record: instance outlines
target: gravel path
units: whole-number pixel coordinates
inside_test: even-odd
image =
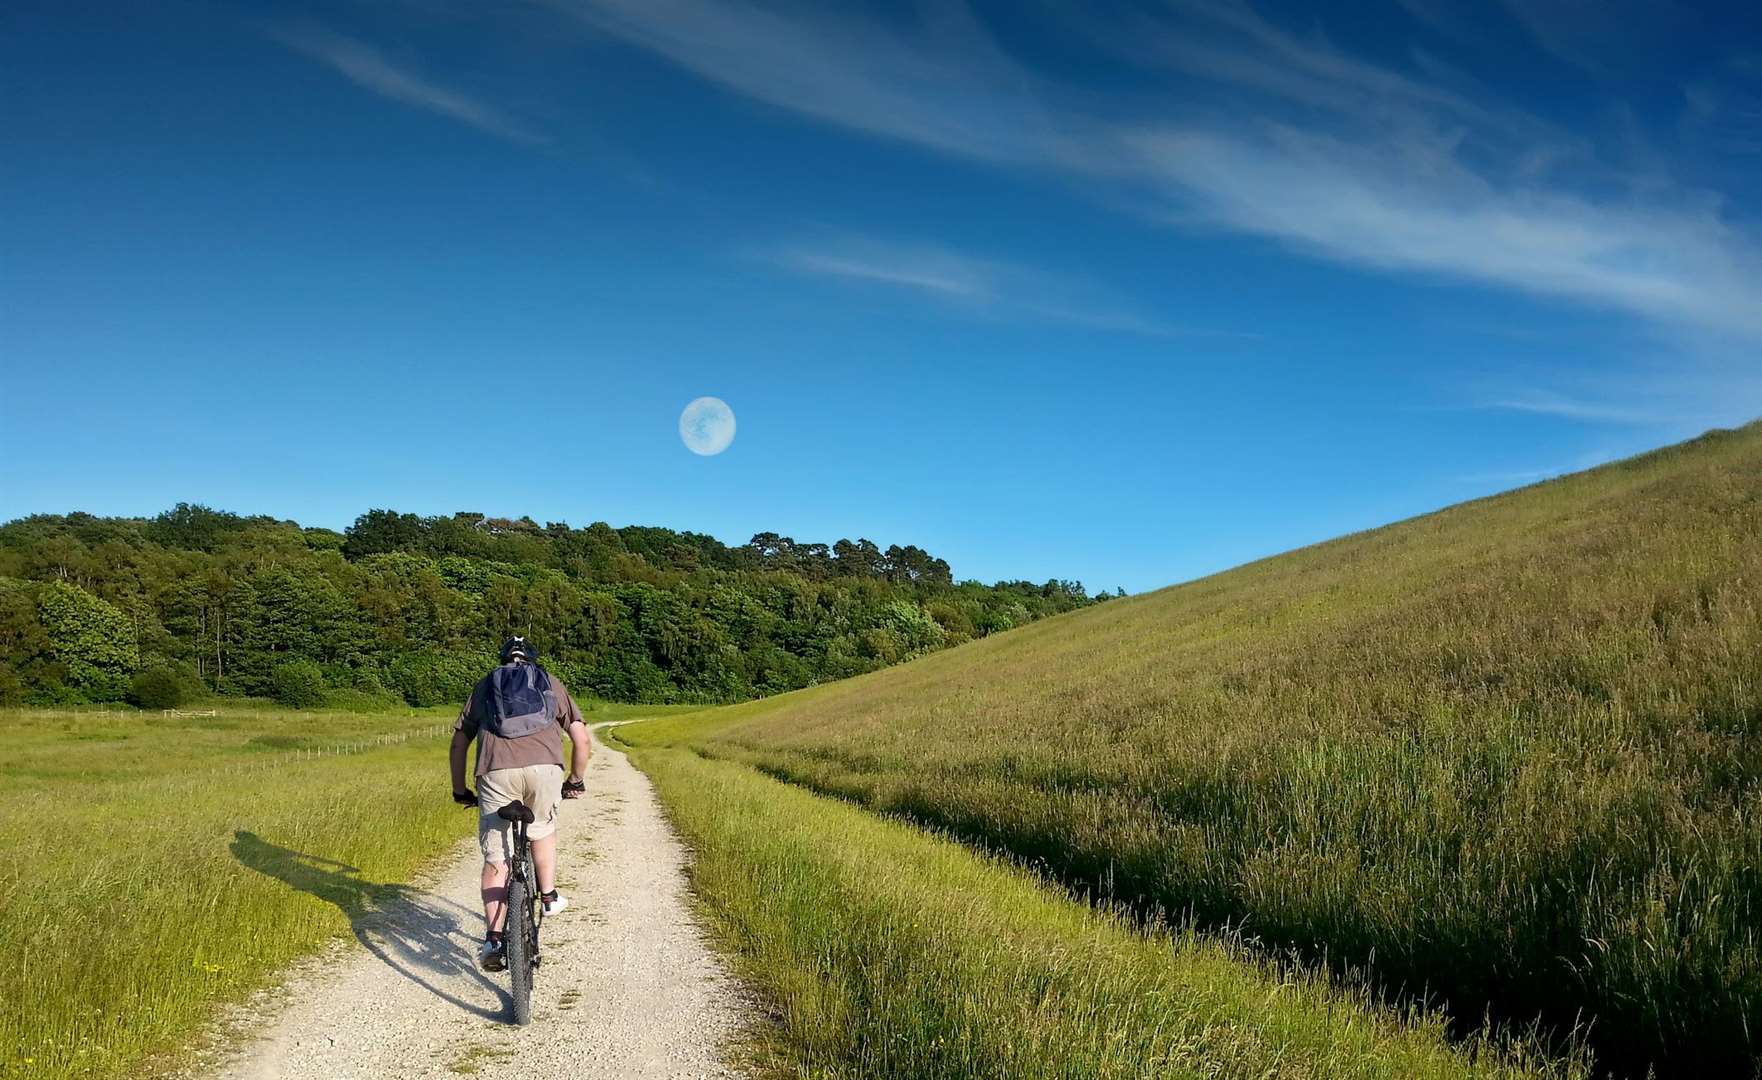
[[[573,906],[544,925],[544,960],[534,987],[533,1024],[521,1030],[507,1022],[507,976],[479,974],[473,964],[482,929],[478,882],[481,860],[473,838],[431,883],[396,891],[396,898],[356,923],[359,944],[340,949],[294,976],[286,988],[245,1007],[226,1026],[256,1037],[218,1060],[202,1062],[193,1075],[245,1080],[401,1080],[474,1074],[488,1077],[733,1077],[739,1074],[721,1063],[719,1051],[745,1019],[746,1002],[701,938],[690,912],[680,844],[664,820],[648,779],[597,741],[585,798],[563,803],[558,884]]]

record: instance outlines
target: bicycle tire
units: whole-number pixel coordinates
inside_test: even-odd
[[[511,1004],[514,1023],[522,1027],[531,1022],[533,919],[533,907],[529,884],[516,875],[510,880],[507,896],[507,917],[505,921],[505,935],[507,962],[511,980]]]

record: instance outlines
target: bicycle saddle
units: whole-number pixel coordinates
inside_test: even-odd
[[[498,809],[497,815],[508,822],[520,822],[529,824],[535,822],[535,814],[523,802],[516,800],[505,805]]]

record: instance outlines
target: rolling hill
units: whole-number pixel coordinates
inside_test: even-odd
[[[1236,926],[1267,949],[1366,973],[1385,996],[1443,1002],[1465,1029],[1482,1020],[1581,1032],[1603,1067],[1623,1075],[1751,1075],[1762,1025],[1762,608],[1762,427],[1754,425],[1247,565],[1213,577],[1059,616],[858,678],[630,730],[633,742],[677,744],[1003,852],[1078,892],[1202,927]]]

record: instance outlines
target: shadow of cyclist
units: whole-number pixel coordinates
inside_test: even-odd
[[[241,864],[336,906],[348,917],[355,937],[366,949],[399,974],[459,1008],[488,1019],[501,1020],[510,1000],[502,987],[482,974],[472,961],[474,942],[461,927],[461,915],[468,926],[476,913],[442,897],[403,884],[371,882],[361,877],[358,867],[276,845],[249,831],[239,830],[229,847]],[[496,994],[502,1007],[492,1010],[463,1000],[434,983],[434,977],[453,978],[470,976]]]

